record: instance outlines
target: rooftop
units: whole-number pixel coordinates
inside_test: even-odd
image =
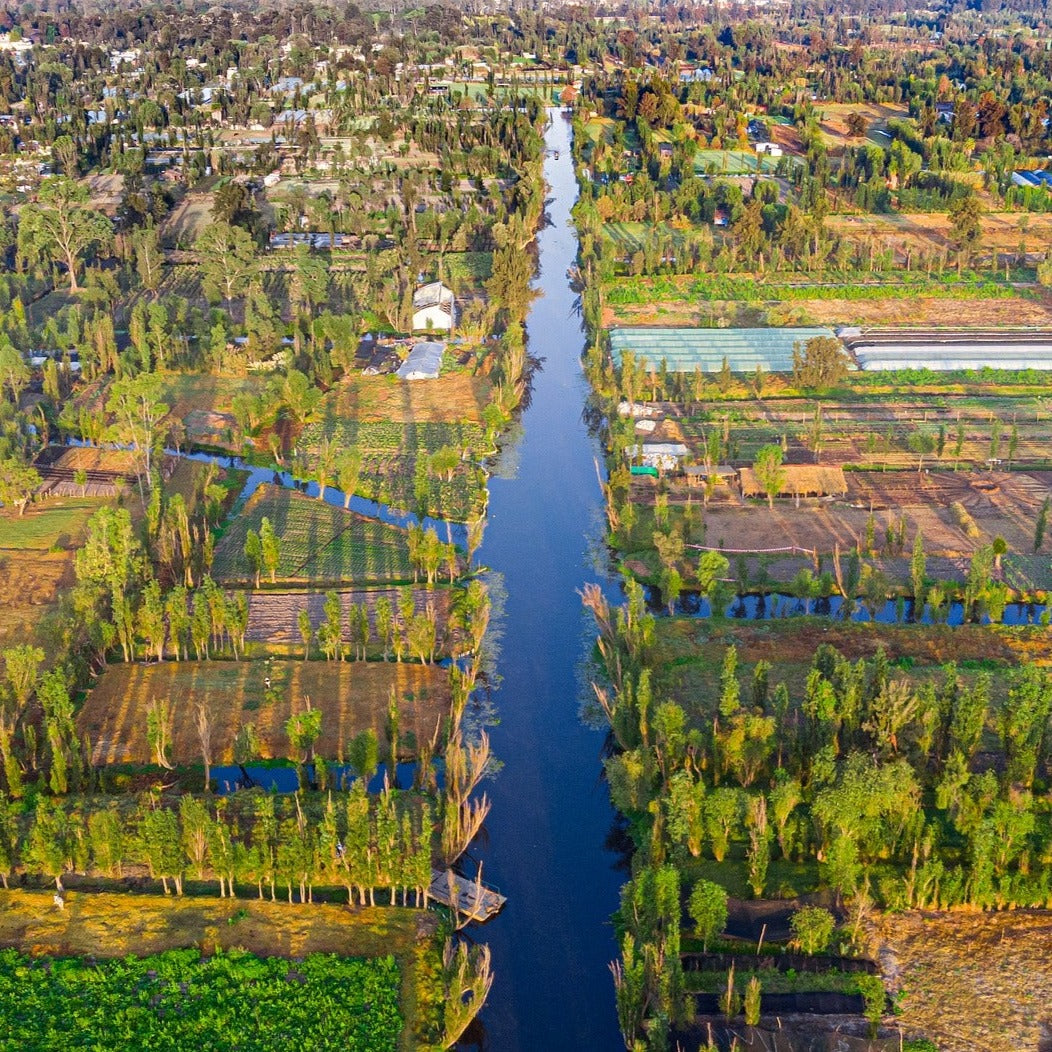
[[[832,330],[825,328],[740,328],[718,329],[692,328],[613,328],[610,333],[611,348],[615,362],[619,364],[625,351],[630,352],[648,368],[659,369],[663,360],[670,372],[691,373],[697,368],[706,373],[720,372],[725,358],[732,371],[753,373],[758,365],[767,372],[791,372],[794,345],[818,336],[833,336]]]

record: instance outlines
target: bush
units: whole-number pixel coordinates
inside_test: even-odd
[[[794,936],[793,945],[803,953],[812,955],[823,952],[828,946],[835,928],[835,920],[832,914],[824,908],[807,906],[795,912],[790,923]]]
[[[954,502],[951,506],[951,514],[955,523],[969,538],[976,539],[981,535],[979,528],[970,514],[960,502]]]

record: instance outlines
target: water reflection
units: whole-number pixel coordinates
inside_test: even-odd
[[[966,622],[963,602],[954,601],[936,612],[926,603],[917,617],[916,605],[912,599],[889,599],[875,609],[865,602],[839,596],[805,599],[783,593],[772,592],[763,594],[753,593],[735,597],[724,609],[723,617],[741,620],[775,620],[801,616],[816,616],[859,623],[904,624],[908,623],[961,625]],[[1007,604],[998,622],[1008,626],[1040,625],[1048,607],[1044,604],[1016,602]],[[699,593],[682,593],[674,607],[676,615],[699,618],[713,617],[712,604]],[[644,591],[649,608],[657,615],[668,611],[659,589],[647,586]],[[981,610],[968,619],[968,623],[985,624],[995,623],[987,612]]]

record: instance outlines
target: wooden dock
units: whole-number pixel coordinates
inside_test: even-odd
[[[485,922],[500,912],[507,899],[496,890],[481,882],[481,871],[477,879],[472,880],[450,870],[440,871],[433,868],[431,883],[428,890],[429,897],[456,911],[459,917],[472,921]]]

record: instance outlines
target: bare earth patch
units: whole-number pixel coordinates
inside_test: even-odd
[[[1052,911],[1017,911],[991,914],[932,914],[915,912],[885,915],[878,922],[872,938],[890,988],[901,993],[898,1002],[900,1021],[905,1031],[922,1031],[937,1042],[941,1052],[1040,1052],[1052,1044]]]

